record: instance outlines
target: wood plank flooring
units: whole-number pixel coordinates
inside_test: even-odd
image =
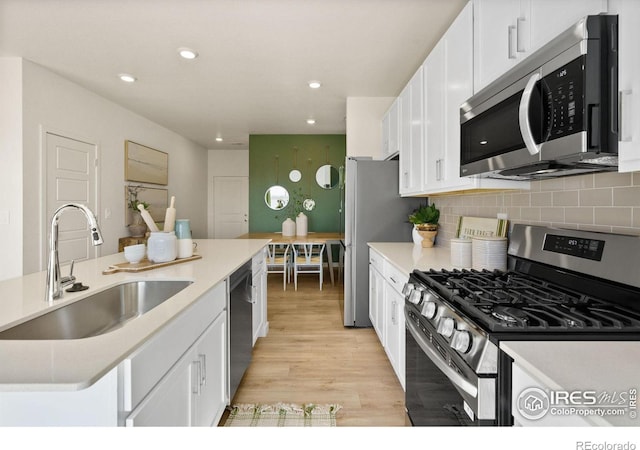
[[[268,275],[268,318],[270,325],[268,336],[259,339],[255,346],[252,361],[231,403],[273,403],[280,402],[303,403],[337,403],[343,405],[337,417],[337,426],[404,426],[408,424],[404,407],[404,393],[373,328],[344,328],[343,323],[343,284],[337,281],[332,287],[327,272],[322,292],[318,288],[318,277],[310,274],[299,277],[299,285],[297,293],[291,283],[283,292],[281,275]]]

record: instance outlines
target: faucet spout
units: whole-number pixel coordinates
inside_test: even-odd
[[[68,286],[74,282],[75,278],[72,273],[67,277],[62,278],[60,272],[60,267],[58,253],[58,221],[63,212],[69,209],[77,209],[83,213],[89,225],[92,242],[94,246],[101,245],[104,241],[95,216],[89,208],[81,204],[69,203],[61,206],[56,210],[52,216],[49,242],[49,252],[47,269],[46,292],[46,296],[45,300],[51,305],[55,299],[62,297],[64,287]],[[73,271],[73,263],[71,271]]]

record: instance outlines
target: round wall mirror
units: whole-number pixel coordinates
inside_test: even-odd
[[[339,173],[337,169],[331,165],[327,164],[322,166],[317,170],[316,175],[316,181],[319,186],[324,189],[331,189],[335,188],[338,184],[339,178]]]
[[[289,193],[283,186],[275,185],[268,188],[265,193],[265,202],[270,209],[275,210],[281,210],[286,207],[289,201]]]
[[[289,176],[290,181],[294,182],[298,182],[301,180],[302,176],[301,172],[297,169],[294,169],[290,171]]]

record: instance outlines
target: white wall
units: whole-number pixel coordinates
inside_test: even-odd
[[[234,150],[208,150],[208,182],[207,193],[208,197],[207,202],[208,238],[214,238],[215,234],[214,223],[214,212],[213,179],[217,176],[249,176],[249,151],[236,149]]]
[[[2,198],[0,205],[0,250],[0,280],[16,277],[22,274],[23,257],[22,252],[23,223],[22,218],[22,109],[21,101],[22,85],[22,63],[20,58],[0,58],[0,96],[2,107],[0,107],[0,191]]]
[[[346,105],[346,156],[370,156],[376,159],[383,159],[382,146],[382,131],[381,126],[382,118],[384,114],[392,104],[394,97],[348,97]]]
[[[105,240],[100,250],[102,255],[116,253],[118,248],[118,238],[128,236],[125,221],[124,141],[129,140],[169,153],[169,174],[168,195],[176,195],[176,210],[179,217],[190,219],[194,237],[204,237],[206,233],[207,150],[179,135],[37,65],[25,60],[23,64],[23,123],[24,205],[31,205],[24,209],[23,274],[45,269],[46,263],[42,257],[42,238],[46,233],[44,225],[50,219],[41,217],[42,194],[41,179],[41,139],[43,131],[49,130],[74,138],[84,139],[98,145],[101,157],[100,167],[99,196],[100,211],[96,211]],[[5,169],[0,167],[0,179],[5,176]],[[107,219],[104,212],[108,209],[112,215]],[[1,254],[0,262],[7,257]],[[126,87],[135,90],[135,85]]]

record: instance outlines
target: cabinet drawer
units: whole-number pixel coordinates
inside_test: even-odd
[[[254,276],[258,273],[265,270],[265,261],[266,247],[265,247],[257,254],[252,258],[252,272]]]
[[[409,275],[403,272],[390,263],[386,261],[384,275],[387,282],[399,293],[401,293],[404,286],[409,280]]]
[[[384,263],[385,261],[383,257],[376,251],[370,248],[369,251],[369,261],[370,265],[376,269],[379,273],[383,274],[384,272]]]
[[[217,285],[207,292],[195,303],[164,328],[154,337],[137,350],[121,364],[123,384],[123,409],[130,412],[139,403],[204,331],[211,322],[222,312],[226,309],[227,286],[225,281]]]

